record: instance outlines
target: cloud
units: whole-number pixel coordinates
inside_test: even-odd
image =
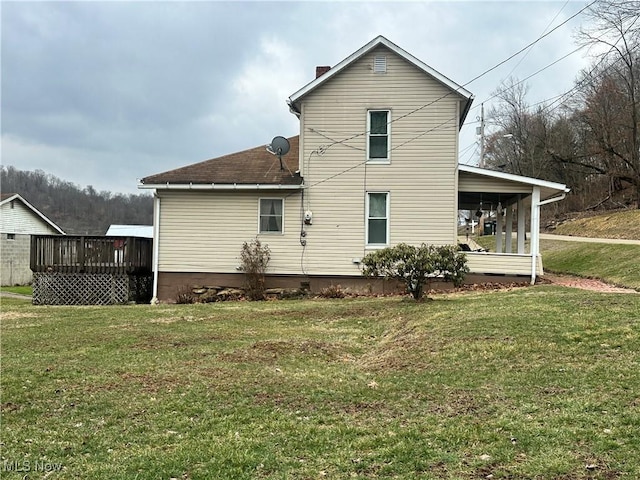
[[[461,85],[540,35],[551,19],[562,8],[556,23],[580,9],[583,4],[555,2],[4,2],[1,10],[2,60],[2,163],[24,169],[39,168],[74,183],[129,192],[134,191],[137,178],[269,142],[273,136],[298,134],[298,122],[285,105],[287,98],[314,78],[315,65],[335,65],[380,34]],[[534,47],[513,75],[522,78],[574,48],[570,30],[578,24],[573,22]],[[572,87],[572,80],[586,61],[576,54],[552,69],[551,76],[540,76],[530,83],[531,102],[557,95]],[[489,97],[515,64],[510,63],[467,87],[477,96],[476,104]],[[473,123],[462,131],[461,148],[475,140]],[[474,120],[477,109],[468,118]]]
[[[275,34],[267,34],[258,39],[253,54],[248,57],[235,76],[229,79],[229,101],[225,110],[227,114],[223,117],[216,115],[211,117],[211,124],[217,129],[228,129],[233,139],[233,132],[238,139],[237,131],[249,130],[266,145],[276,135],[292,136],[298,133],[298,119],[289,112],[286,99],[303,84],[307,81],[301,69],[299,60],[304,53]],[[240,137],[241,144],[236,143],[232,151],[253,146]]]

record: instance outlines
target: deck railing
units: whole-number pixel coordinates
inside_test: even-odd
[[[33,235],[31,238],[30,267],[33,272],[94,273],[144,274],[152,271],[152,239],[137,237],[69,236],[71,235]]]

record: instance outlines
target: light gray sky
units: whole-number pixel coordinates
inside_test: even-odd
[[[23,170],[39,169],[84,187],[88,185],[115,193],[138,193],[137,182],[142,177],[233,152],[269,143],[275,135],[291,136],[299,133],[298,120],[287,110],[286,99],[314,78],[315,65],[334,65],[380,34],[462,86],[586,6],[583,1],[313,2],[52,2],[1,2],[1,47],[2,163]],[[522,79],[577,48],[572,35],[584,20],[580,15],[532,47],[522,62],[522,55],[465,87],[475,95],[475,103],[460,136],[461,162],[477,162],[473,155],[479,107],[509,75]],[[579,71],[592,61],[581,50],[528,81],[530,104],[569,91]]]

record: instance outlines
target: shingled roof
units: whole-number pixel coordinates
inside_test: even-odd
[[[299,166],[299,135],[288,139],[290,146],[290,151],[282,157],[283,169],[281,169],[278,157],[268,152],[266,146],[262,146],[204,161],[176,169],[146,177],[141,180],[141,188],[148,187],[171,185],[175,186],[184,185],[281,185],[294,186],[302,184],[302,179],[298,172]]]

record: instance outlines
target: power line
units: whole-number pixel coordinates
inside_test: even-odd
[[[536,44],[541,40],[545,38],[562,26],[564,25],[590,7],[595,4],[597,0],[593,0],[593,1],[570,17],[563,22],[558,25],[548,32],[543,34],[537,39],[499,63],[477,76],[462,86],[466,86],[494,70],[500,66],[506,63],[527,49]]]
[[[596,3],[597,0],[593,1],[572,15],[549,31],[541,35],[535,40],[531,42],[504,60],[484,71],[467,82],[463,84],[430,102],[422,105],[404,114],[389,121],[387,125],[397,122],[414,114],[446,98],[455,93],[457,93],[462,89],[508,62],[526,50],[530,48],[572,20]],[[354,134],[341,140],[335,140],[324,148],[327,149],[338,144],[344,144],[349,141],[367,134],[370,131],[367,130]],[[423,134],[416,137],[419,138]]]
[[[561,61],[576,53],[586,47],[580,46],[549,64],[526,77],[505,89],[505,90],[509,90],[514,88],[546,70],[547,69],[555,65]],[[501,95],[497,93],[486,99],[483,103],[485,103]]]
[[[479,150],[479,145],[476,143],[472,144],[471,145],[471,146],[475,146],[475,149],[469,154],[465,160],[466,161],[460,161],[459,159],[459,163],[466,164],[464,165],[469,165],[469,162],[475,155]]]
[[[477,144],[478,143],[474,142],[467,145],[467,146],[460,150],[459,151],[459,156],[463,155],[469,150],[475,146],[477,146]]]
[[[341,171],[326,178],[309,185],[306,189],[309,189],[333,179],[349,172],[357,168],[367,164],[370,161],[367,159]],[[421,133],[420,136],[425,135],[439,129],[450,122],[454,121],[457,117],[452,117],[426,131]],[[326,152],[326,148],[322,153]],[[287,195],[289,196],[294,193]],[[405,145],[408,141],[404,143]]]
[[[397,122],[414,114],[448,97],[488,74],[530,48],[579,15],[594,4],[598,0],[594,0],[549,31],[539,36],[538,38],[497,64],[486,70],[481,73],[462,85],[433,100],[389,121],[387,125]],[[316,130],[315,132],[331,141],[329,145],[319,147],[313,152],[321,152],[322,155],[330,148],[335,145],[342,144],[350,148],[357,148],[345,143],[349,141],[367,134],[368,130],[351,135],[341,140],[334,140],[327,136]],[[306,187],[306,189],[309,189],[338,177],[366,164],[369,160],[365,160]],[[394,150],[411,142],[453,121],[456,121],[457,117],[450,118],[433,128],[427,130],[395,147],[391,150]],[[529,77],[539,73],[542,69]]]
[[[565,100],[572,97],[580,91],[584,84],[593,79],[594,74],[607,57],[604,54],[597,63],[584,75],[583,79],[578,82],[568,91],[555,96],[539,101],[529,106],[533,107],[550,102],[540,112],[551,113],[565,104]],[[514,88],[550,67],[576,53],[586,46],[581,46],[530,75],[505,89],[506,90]],[[483,104],[499,96],[501,94],[495,94],[483,101]],[[610,49],[609,53],[614,49],[618,42],[622,39],[622,34],[620,37]],[[607,74],[606,70],[595,74],[601,76]],[[640,45],[636,45],[630,51],[640,48]],[[480,106],[476,106],[471,109],[472,111]],[[552,108],[553,104],[557,104],[556,106]],[[618,58],[617,62],[622,60]],[[469,123],[464,124],[469,126]]]
[[[532,45],[521,58],[516,64],[505,78],[509,78],[517,68],[524,60],[532,50],[534,45]],[[568,4],[570,0],[566,0],[564,4],[549,23],[543,31],[543,35]],[[504,84],[504,81],[501,83]]]
[[[600,59],[589,72],[585,74],[582,80],[578,82],[572,89],[560,96],[570,98],[579,92],[582,87],[590,80],[593,80],[594,73],[606,59],[608,54],[602,56]],[[546,109],[549,114],[564,105],[564,100],[559,100],[559,98],[544,108],[543,113]],[[604,70],[596,73],[596,77],[600,77],[608,73]],[[611,48],[608,53],[612,51],[623,36],[621,36]],[[630,50],[630,54],[634,50],[640,48],[640,45],[637,45]],[[558,105],[552,108],[551,107],[554,103],[558,103]],[[617,59],[616,62],[622,61],[622,59]]]

